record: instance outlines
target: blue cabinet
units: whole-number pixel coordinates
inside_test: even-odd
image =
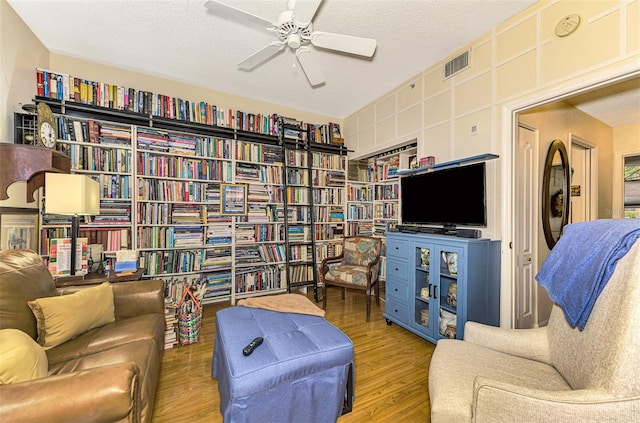
[[[486,239],[469,239],[440,235],[412,234],[389,231],[386,235],[387,246],[386,306],[384,316],[389,324],[395,323],[433,343],[444,337],[463,339],[465,322],[469,320],[499,326],[500,264],[500,242]]]

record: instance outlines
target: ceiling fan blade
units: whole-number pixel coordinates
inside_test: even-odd
[[[270,59],[280,52],[284,49],[285,44],[281,42],[274,41],[261,49],[255,52],[241,61],[237,64],[240,69],[246,70],[250,70]]]
[[[305,47],[301,47],[296,50],[296,55],[299,62],[310,84],[315,87],[324,83],[325,82],[324,77],[313,54],[309,48]]]
[[[207,0],[205,6],[209,12],[221,17],[227,17],[236,19],[253,24],[257,24],[266,28],[271,28],[275,27],[274,23],[266,19],[236,8],[227,4],[222,3],[216,0]]]
[[[377,44],[375,39],[364,38],[347,35],[316,31],[311,34],[311,42],[314,46],[322,48],[344,52],[364,56],[370,57],[374,54]]]
[[[323,0],[290,0],[288,5],[290,10],[293,10],[293,18],[301,27],[305,27],[312,22],[314,16],[322,1]]]

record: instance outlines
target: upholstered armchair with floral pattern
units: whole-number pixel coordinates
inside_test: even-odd
[[[366,299],[366,321],[370,321],[371,295],[371,289],[373,288],[376,302],[379,306],[379,270],[380,264],[381,242],[379,238],[368,236],[351,236],[344,238],[341,255],[326,258],[322,261],[321,274],[323,301],[323,309],[326,309],[327,287],[332,285],[342,287],[342,299],[344,299],[346,290],[353,289],[365,291]]]

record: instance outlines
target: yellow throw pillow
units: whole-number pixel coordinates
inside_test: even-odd
[[[27,302],[37,319],[38,342],[46,350],[61,344],[93,328],[102,326],[115,320],[113,293],[110,283],[105,282],[98,286],[84,289],[69,295],[42,298]]]
[[[46,354],[43,348],[34,341],[28,334],[17,329],[4,329],[0,331],[0,385],[15,383],[26,381],[47,376],[48,368],[48,362]]]

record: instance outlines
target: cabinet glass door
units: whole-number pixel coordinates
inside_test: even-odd
[[[458,288],[459,263],[461,258],[461,252],[455,249],[441,249],[437,258],[439,262],[439,275],[437,283],[437,291],[434,295],[438,309],[437,313],[438,323],[438,331],[440,336],[450,338],[456,338],[458,323],[458,310],[457,306]]]
[[[412,300],[413,302],[413,325],[419,329],[431,334],[435,323],[431,315],[433,306],[434,286],[431,279],[431,270],[432,256],[433,252],[431,247],[422,245],[414,248],[414,260],[415,286]]]

